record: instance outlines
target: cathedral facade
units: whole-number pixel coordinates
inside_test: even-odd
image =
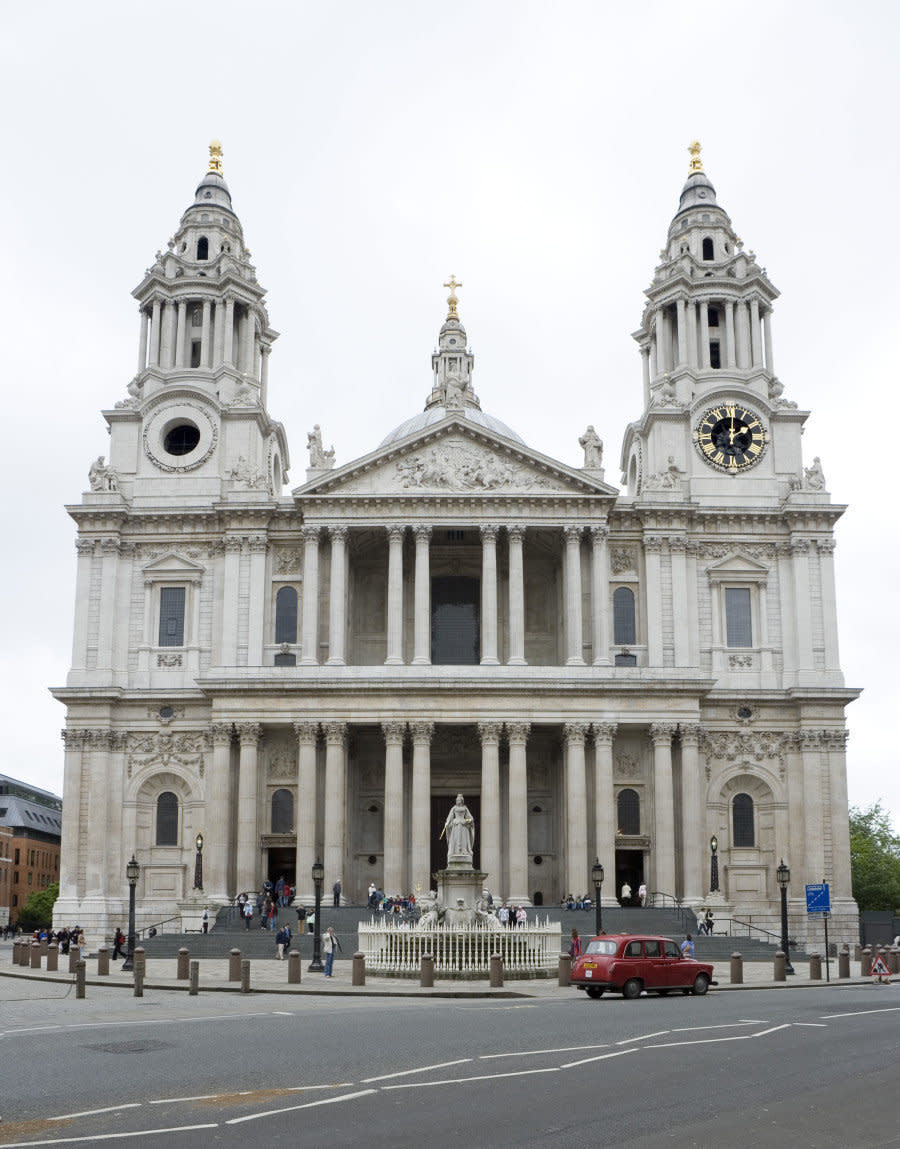
[[[282,874],[311,900],[313,862],[323,860],[327,888],[340,878],[346,899],[361,901],[371,881],[388,893],[427,891],[446,854],[438,835],[458,791],[477,818],[475,861],[495,896],[531,905],[589,891],[595,858],[605,867],[604,902],[644,881],[659,902],[720,906],[721,915],[774,927],[779,915],[778,863],[790,864],[792,932],[805,937],[804,882],[830,882],[834,917],[850,931],[857,920],[850,885],[844,707],[858,692],[845,688],[839,664],[833,567],[834,527],[844,508],[832,503],[818,458],[804,467],[800,436],[806,418],[773,372],[772,315],[778,292],[736,235],[695,150],[636,334],[642,365],[641,415],[626,429],[621,456],[623,491],[606,481],[602,440],[591,426],[580,439],[585,462],[574,468],[547,457],[480,405],[453,277],[423,408],[360,458],[338,466],[317,425],[309,435],[307,478],[287,494],[289,457],[284,428],[269,416],[268,359],[276,338],[214,145],[209,166],[175,234],[134,292],[140,311],[138,370],[125,395],[104,413],[110,432],[109,461],[97,458],[80,503],[67,507],[79,530],[72,670],[55,695],[66,707],[60,920],[105,930],[120,922],[128,899],[124,865],[133,852],[141,866],[137,913],[145,924],[175,915],[195,882],[195,837],[203,835],[203,897],[219,904]]]

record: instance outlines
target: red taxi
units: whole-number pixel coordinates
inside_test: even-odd
[[[671,939],[649,935],[622,934],[597,936],[588,942],[584,952],[575,962],[571,972],[570,982],[593,998],[600,998],[605,991],[620,992],[626,998],[636,998],[645,990],[663,995],[676,991],[701,995],[706,993],[709,986],[717,984],[712,978],[713,966],[682,955],[679,945]]]

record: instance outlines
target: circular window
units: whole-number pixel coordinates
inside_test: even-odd
[[[368,865],[373,866],[377,863],[377,859],[375,855],[368,855]]]
[[[167,705],[161,707],[158,712],[160,718],[169,719],[174,717],[175,712],[173,707]]]
[[[188,454],[198,446],[200,439],[200,430],[195,424],[185,422],[175,425],[165,435],[163,445],[166,452],[171,455],[178,456],[183,456]]]
[[[533,858],[533,863],[536,865],[542,865],[543,861],[543,857],[540,855],[535,855]]]
[[[752,716],[752,711],[749,707],[743,706],[738,709],[737,713],[739,718],[744,719],[750,719]]]

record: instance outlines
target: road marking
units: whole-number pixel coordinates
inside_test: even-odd
[[[199,1101],[214,1100],[224,1095],[220,1093],[216,1094],[157,1099],[153,1099],[146,1102],[150,1105],[159,1105],[173,1103],[195,1102]]]
[[[40,1140],[24,1142],[10,1143],[6,1149],[23,1149],[27,1146],[37,1146],[60,1145],[111,1140],[127,1138],[144,1137],[155,1135],[168,1135],[190,1131],[195,1131],[211,1129],[219,1127],[217,1123],[209,1123],[167,1128],[140,1130],[134,1131]]]
[[[754,1033],[719,1037],[698,1040],[666,1043],[658,1043],[648,1048],[658,1049],[669,1048],[681,1048],[692,1045],[731,1042],[749,1040],[792,1027],[790,1022]]]
[[[338,1097],[326,1098],[294,1106],[244,1116],[226,1121],[225,1125],[234,1125],[264,1118],[280,1116],[287,1113],[353,1100],[378,1092],[372,1089],[367,1089]]]
[[[584,1045],[569,1047],[552,1048],[541,1050],[518,1051],[485,1055],[480,1055],[479,1060],[497,1059],[511,1057],[537,1056],[597,1049],[609,1048],[609,1042],[600,1044]]]
[[[731,1028],[741,1025],[756,1024],[766,1024],[766,1020],[757,1020],[755,1021],[741,1021],[733,1023],[727,1023],[689,1027],[673,1028],[671,1033],[692,1032],[704,1032],[708,1030]]]
[[[273,1015],[282,1016],[293,1017],[294,1013],[290,1011],[272,1011]]]
[[[481,1075],[462,1078],[450,1079],[417,1083],[406,1083],[383,1086],[383,1091],[422,1088],[446,1085],[456,1085],[484,1081],[489,1081],[528,1075],[560,1072],[558,1067],[542,1068],[488,1075]]]
[[[820,1015],[821,1020],[827,1020],[848,1017],[860,1016],[874,1014],[900,1011],[900,1007],[887,1007],[876,1009],[843,1013],[831,1015]]]
[[[257,1091],[250,1090],[237,1093],[230,1091],[222,1091],[214,1094],[156,1099],[149,1100],[147,1104],[158,1105],[184,1103],[211,1100],[226,1099],[230,1097],[251,1095]],[[282,1087],[275,1091],[284,1093],[309,1091],[321,1089],[347,1088],[353,1086],[354,1082],[340,1082],[338,1083],[326,1083],[319,1085],[312,1085],[296,1087]]]
[[[472,1058],[461,1059],[440,1063],[373,1077],[360,1080],[362,1084],[369,1084],[395,1078],[452,1066],[470,1062]]]
[[[602,1060],[639,1052],[636,1048],[621,1050],[564,1064],[559,1068],[567,1069]]]
[[[671,1032],[669,1029],[662,1031],[658,1031],[649,1034],[623,1039],[615,1043],[617,1045],[622,1045],[631,1043],[637,1041],[649,1040],[651,1038],[665,1035]]]
[[[805,1023],[795,1022],[791,1023],[796,1027],[815,1027],[828,1028],[824,1023]]]
[[[140,1102],[124,1104],[111,1106],[57,1116],[49,1118],[49,1120],[56,1121],[61,1121],[128,1109],[136,1108],[141,1106]]]

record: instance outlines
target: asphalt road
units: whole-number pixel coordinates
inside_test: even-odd
[[[138,1000],[111,989],[94,989],[86,1002],[61,986],[0,979],[0,1145],[159,1144],[175,1146],[294,1145],[474,1147],[609,1146],[625,1149],[659,1145],[845,1149],[900,1146],[900,1095],[897,1060],[900,1025],[900,986],[872,986],[714,993],[697,997],[590,1000],[573,990],[571,998],[510,1001],[244,997],[156,992]]]

